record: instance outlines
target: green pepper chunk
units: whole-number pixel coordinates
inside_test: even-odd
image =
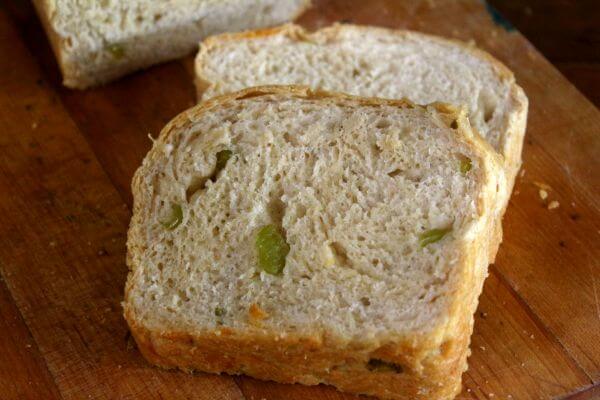
[[[274,225],[266,225],[259,230],[256,238],[255,245],[258,255],[258,267],[267,273],[274,275],[280,274],[283,270],[285,266],[286,257],[290,250],[289,246],[286,242],[284,237]]]
[[[233,154],[231,150],[223,150],[216,153],[216,160],[215,174],[224,169],[228,161],[232,155]]]
[[[225,309],[221,307],[216,307],[214,311],[215,316],[220,317],[225,315],[226,313]]]
[[[472,168],[472,164],[471,159],[467,158],[466,159],[462,159],[460,163],[460,171],[463,175],[470,171]]]
[[[181,206],[177,204],[173,204],[170,217],[165,221],[161,222],[162,225],[169,230],[173,230],[178,227],[181,223],[183,219],[183,211]]]
[[[451,227],[444,229],[435,229],[429,230],[423,233],[419,237],[419,243],[422,248],[429,244],[437,242],[440,240],[448,233],[453,229]]]
[[[213,182],[215,182],[217,177],[218,173],[225,168],[228,161],[234,153],[230,150],[222,150],[216,153],[216,164],[214,169],[209,179]]]
[[[115,43],[111,44],[109,44],[106,48],[113,58],[118,60],[123,58],[125,55],[125,49],[123,45]]]

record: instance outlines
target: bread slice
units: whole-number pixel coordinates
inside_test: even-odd
[[[196,76],[199,95],[203,99],[253,86],[276,84],[296,84],[368,97],[407,98],[419,104],[426,104],[437,101],[468,107],[471,124],[505,159],[505,164],[511,190],[521,162],[521,154],[526,125],[528,101],[523,91],[516,83],[512,72],[489,54],[469,45],[415,32],[338,24],[310,33],[295,25],[289,24],[275,29],[211,37],[204,42],[196,59]],[[510,189],[504,202],[508,204]]]
[[[151,65],[183,56],[195,50],[199,40],[209,35],[223,32],[258,28],[275,25],[291,20],[309,6],[310,0],[137,0],[115,1],[41,0],[33,0],[40,18],[48,35],[62,71],[64,86],[81,89],[107,82],[128,73]]]
[[[464,112],[442,104],[418,106],[406,101],[359,98],[296,87],[258,87],[209,100],[179,115],[165,127],[133,178],[134,209],[128,236],[128,263],[130,270],[125,291],[124,314],[141,352],[151,362],[162,367],[235,374],[288,383],[330,384],[345,392],[369,394],[390,399],[450,399],[458,392],[467,357],[474,313],[488,265],[500,241],[500,198],[507,189],[500,158],[470,127]]]

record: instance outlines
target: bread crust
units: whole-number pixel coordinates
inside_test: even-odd
[[[162,62],[181,57],[194,51],[193,46],[173,46],[173,50],[154,51],[153,55],[149,58],[147,54],[142,58],[135,55],[124,60],[109,62],[101,61],[90,70],[89,66],[90,62],[89,58],[97,59],[102,50],[90,52],[69,50],[68,38],[63,37],[56,30],[52,22],[55,0],[32,0],[39,18],[46,32],[63,77],[63,84],[67,87],[74,89],[84,89],[106,83],[136,70],[146,68]],[[178,37],[181,32],[185,32],[190,26],[175,26],[168,29],[144,35],[139,35],[128,38],[125,43],[145,42],[149,44],[154,43],[165,37]],[[303,0],[302,4],[289,19],[294,20],[311,7],[311,0]]]
[[[345,392],[368,394],[391,399],[452,399],[460,390],[460,376],[464,368],[469,331],[464,328],[462,336],[446,344],[452,350],[437,358],[428,358],[426,367],[415,365],[424,370],[420,374],[412,371],[409,357],[397,356],[419,351],[419,348],[401,344],[383,346],[377,349],[350,350],[341,343],[317,337],[288,337],[282,338],[272,335],[234,332],[226,328],[213,332],[193,336],[182,332],[153,332],[141,326],[131,325],[131,331],[141,352],[148,361],[163,368],[178,368],[189,373],[198,370],[212,373],[243,374],[264,380],[271,380],[283,383],[299,383],[307,385],[315,385],[325,382]],[[394,360],[404,369],[401,374],[394,372],[374,373],[365,368],[370,358]]]
[[[504,210],[506,209],[515,180],[521,165],[521,154],[526,128],[528,109],[528,100],[523,90],[515,81],[514,75],[510,69],[490,54],[470,44],[461,41],[408,30],[393,30],[388,28],[336,23],[332,25],[313,32],[309,32],[299,25],[289,23],[277,27],[237,33],[230,33],[212,36],[203,41],[195,61],[195,82],[198,100],[203,100],[202,95],[209,89],[220,84],[217,82],[211,82],[203,74],[204,69],[203,60],[212,49],[220,47],[224,42],[236,41],[282,35],[294,40],[312,40],[316,38],[333,39],[344,30],[361,32],[365,35],[371,33],[401,37],[424,38],[428,40],[443,44],[451,44],[459,47],[476,57],[490,63],[501,78],[511,82],[509,106],[510,110],[504,124],[500,138],[498,151],[504,159],[506,174],[508,185],[507,195],[504,201]]]
[[[198,370],[215,373],[244,374],[265,380],[312,385],[321,383],[332,384],[341,391],[373,395],[385,399],[452,399],[461,389],[461,374],[467,369],[468,346],[473,325],[473,316],[487,271],[487,266],[501,239],[498,197],[498,190],[505,190],[500,158],[487,143],[471,130],[463,110],[439,103],[426,106],[418,106],[406,100],[389,100],[358,97],[321,91],[298,86],[268,86],[248,89],[214,98],[180,114],[163,129],[157,141],[163,143],[213,108],[230,102],[258,96],[281,95],[331,102],[346,101],[365,106],[388,106],[429,109],[440,116],[439,123],[449,127],[455,122],[457,127],[454,132],[480,155],[482,189],[477,208],[483,216],[480,220],[480,233],[469,243],[464,242],[455,276],[458,281],[448,307],[448,318],[429,331],[404,336],[392,334],[388,336],[349,342],[329,333],[296,334],[269,331],[258,324],[242,331],[223,326],[218,329],[193,332],[175,329],[144,326],[142,317],[136,314],[130,299],[136,275],[144,268],[137,261],[145,248],[143,236],[143,205],[150,195],[142,179],[155,158],[159,156],[158,146],[154,146],[133,178],[134,210],[128,237],[127,261],[130,271],[125,292],[124,315],[141,352],[148,361],[163,368],[177,368],[187,371]],[[397,365],[402,371],[371,371],[367,365],[372,358]]]

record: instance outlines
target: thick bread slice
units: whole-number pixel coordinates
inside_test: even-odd
[[[391,30],[380,28],[338,24],[310,33],[295,25],[289,24],[275,29],[211,37],[204,42],[196,59],[197,89],[202,99],[254,86],[277,84],[296,84],[368,97],[407,98],[419,104],[426,104],[437,101],[467,106],[471,123],[504,158],[511,189],[521,163],[521,154],[526,125],[528,101],[523,91],[516,83],[512,72],[489,54],[470,45],[416,32]],[[509,191],[504,202],[508,203]]]
[[[138,0],[114,1],[43,0],[33,0],[40,18],[48,35],[62,71],[64,86],[81,89],[108,82],[127,73],[188,54],[197,48],[198,41],[209,35],[230,31],[253,29],[280,24],[293,19],[309,6],[311,0]]]
[[[451,399],[460,389],[460,376],[465,369],[474,312],[491,256],[495,254],[501,237],[499,196],[505,196],[506,182],[499,155],[470,128],[466,113],[440,103],[421,107],[402,100],[366,99],[296,87],[262,87],[214,98],[179,115],[165,127],[133,179],[134,210],[128,237],[128,264],[130,268],[125,294],[124,314],[141,351],[149,361],[163,367],[249,375],[261,379],[308,384],[328,383],[348,392],[369,394],[390,399]],[[266,225],[277,230],[289,247],[282,272],[272,275],[259,268],[257,241]]]

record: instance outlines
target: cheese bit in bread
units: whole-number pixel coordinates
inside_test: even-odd
[[[463,111],[440,104],[423,107],[404,101],[366,99],[294,87],[262,87],[216,98],[180,114],[162,132],[133,179],[134,211],[128,237],[129,274],[124,304],[125,316],[142,353],[150,362],[164,367],[248,375],[261,379],[309,384],[327,383],[347,392],[368,394],[391,399],[449,399],[459,391],[461,374],[465,370],[474,313],[488,265],[499,244],[501,204],[497,201],[507,186],[499,157],[470,127]],[[468,174],[457,167],[465,159],[471,160]],[[182,207],[170,218],[174,203]]]
[[[527,117],[528,101],[523,91],[516,83],[512,72],[492,56],[470,45],[420,33],[350,25],[334,25],[311,33],[296,25],[289,24],[279,28],[235,34],[225,34],[205,39],[196,59],[196,80],[199,96],[202,100],[248,87],[263,85],[298,84],[320,89],[337,91],[355,95],[396,99],[406,98],[419,104],[426,104],[437,101],[467,107],[472,125],[505,159],[509,188],[503,201],[507,205],[513,183],[521,163],[521,152]]]

